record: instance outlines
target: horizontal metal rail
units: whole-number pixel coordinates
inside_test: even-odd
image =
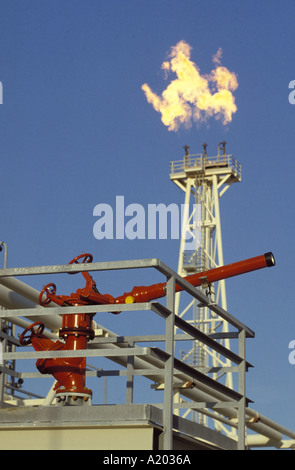
[[[0,277],[22,276],[68,273],[72,274],[77,273],[91,271],[97,271],[135,269],[140,269],[156,267],[159,265],[160,261],[157,259],[141,259],[137,260],[130,260],[99,262],[80,264],[51,265],[28,267],[21,267],[1,269],[0,272]]]
[[[83,350],[67,351],[31,351],[19,353],[3,353],[3,360],[20,359],[26,360],[30,359],[70,357],[105,357],[134,356],[141,357],[146,356],[153,357],[160,360],[164,370],[165,363],[168,359],[169,355],[160,349],[145,347],[144,348],[137,347],[116,350],[118,349]],[[195,379],[195,387],[199,383],[201,383],[207,387],[212,388],[218,391],[231,399],[236,401],[241,399],[241,395],[233,390],[227,387],[204,374],[198,371],[179,360],[174,357],[174,366],[175,374],[177,371],[186,375],[188,379]]]
[[[175,279],[175,283],[185,290],[202,304],[210,309],[240,331],[245,329],[247,338],[256,336],[253,331],[218,305],[211,302],[209,298],[199,290],[175,272],[164,263],[158,259],[151,259],[124,261],[104,262],[66,265],[46,266],[42,266],[22,268],[9,268],[0,270],[0,283],[2,278],[13,276],[42,275],[49,274],[72,273],[95,271],[118,270],[145,268],[154,268],[168,278],[172,277]],[[120,304],[115,305],[107,305],[94,306],[94,309],[90,306],[85,307],[82,313],[97,312],[120,311]],[[53,307],[50,311],[52,316],[54,312],[60,315],[61,310]],[[140,310],[142,304],[133,304],[135,309]],[[66,311],[67,307],[63,307],[62,313],[72,313]],[[34,315],[38,315],[37,309],[34,309]],[[41,309],[38,310],[42,316]],[[15,311],[9,310],[10,313]],[[76,313],[80,313],[77,309]]]

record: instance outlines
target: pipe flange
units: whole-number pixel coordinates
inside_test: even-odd
[[[94,339],[95,335],[94,331],[92,328],[82,327],[74,327],[72,328],[61,328],[59,331],[59,337],[61,338],[65,338],[70,335],[79,336],[83,336],[90,340]]]

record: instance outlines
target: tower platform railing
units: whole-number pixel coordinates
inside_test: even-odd
[[[219,154],[215,156],[209,156],[202,154],[197,154],[193,155],[189,154],[184,156],[182,160],[174,161],[170,162],[170,178],[181,173],[192,172],[203,172],[206,170],[210,170],[218,168],[221,170],[226,168],[231,170],[237,179],[241,179],[242,174],[241,165],[237,159],[233,155],[229,154]]]

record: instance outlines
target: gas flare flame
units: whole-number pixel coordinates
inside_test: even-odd
[[[164,61],[161,68],[164,70],[166,79],[171,72],[176,74],[177,78],[170,83],[160,96],[153,92],[147,83],[143,83],[142,88],[148,102],[151,103],[156,111],[161,113],[161,119],[164,125],[167,126],[169,131],[177,131],[182,124],[187,128],[191,127],[193,121],[197,122],[206,120],[209,117],[215,116],[216,119],[221,119],[223,124],[225,125],[231,122],[233,113],[237,112],[237,108],[232,91],[237,90],[238,84],[236,75],[221,64],[222,49],[220,48],[213,57],[213,62],[216,66],[208,75],[201,75],[198,66],[190,59],[191,55],[191,46],[183,40],[172,46],[168,61]]]

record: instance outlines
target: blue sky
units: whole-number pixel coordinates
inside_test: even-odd
[[[288,343],[295,338],[294,315],[292,303],[294,280],[294,143],[295,107],[288,102],[289,82],[295,79],[294,58],[294,20],[295,6],[293,1],[180,0],[96,0],[0,1],[0,78],[3,88],[3,102],[0,106],[1,198],[0,238],[8,244],[8,267],[65,264],[82,251],[93,253],[95,261],[147,258],[158,258],[177,270],[179,242],[175,240],[97,240],[93,235],[93,208],[100,203],[114,205],[116,196],[123,195],[127,204],[183,203],[183,194],[169,181],[169,161],[182,159],[184,144],[189,145],[192,153],[201,153],[203,141],[207,142],[209,155],[215,155],[219,141],[226,139],[228,153],[233,154],[242,165],[242,182],[231,187],[221,200],[222,227],[225,264],[273,250],[277,263],[276,267],[227,281],[228,310],[256,332],[256,338],[248,343],[248,359],[256,367],[248,373],[248,396],[255,401],[254,408],[284,426],[295,429],[294,392],[295,367],[288,363]],[[147,102],[141,87],[145,81],[159,95],[167,85],[160,67],[171,47],[184,40],[192,46],[191,57],[204,75],[212,70],[212,57],[221,46],[223,51],[222,64],[237,75],[239,86],[234,95],[238,109],[229,125],[225,126],[213,118],[202,124],[170,133],[158,114]],[[116,280],[109,274],[96,276],[100,291],[118,295],[137,284],[154,281],[150,273],[140,279],[130,272]],[[41,280],[27,280],[38,289]],[[119,333],[116,322],[112,316],[112,329]],[[67,278],[61,288],[72,288]]]

